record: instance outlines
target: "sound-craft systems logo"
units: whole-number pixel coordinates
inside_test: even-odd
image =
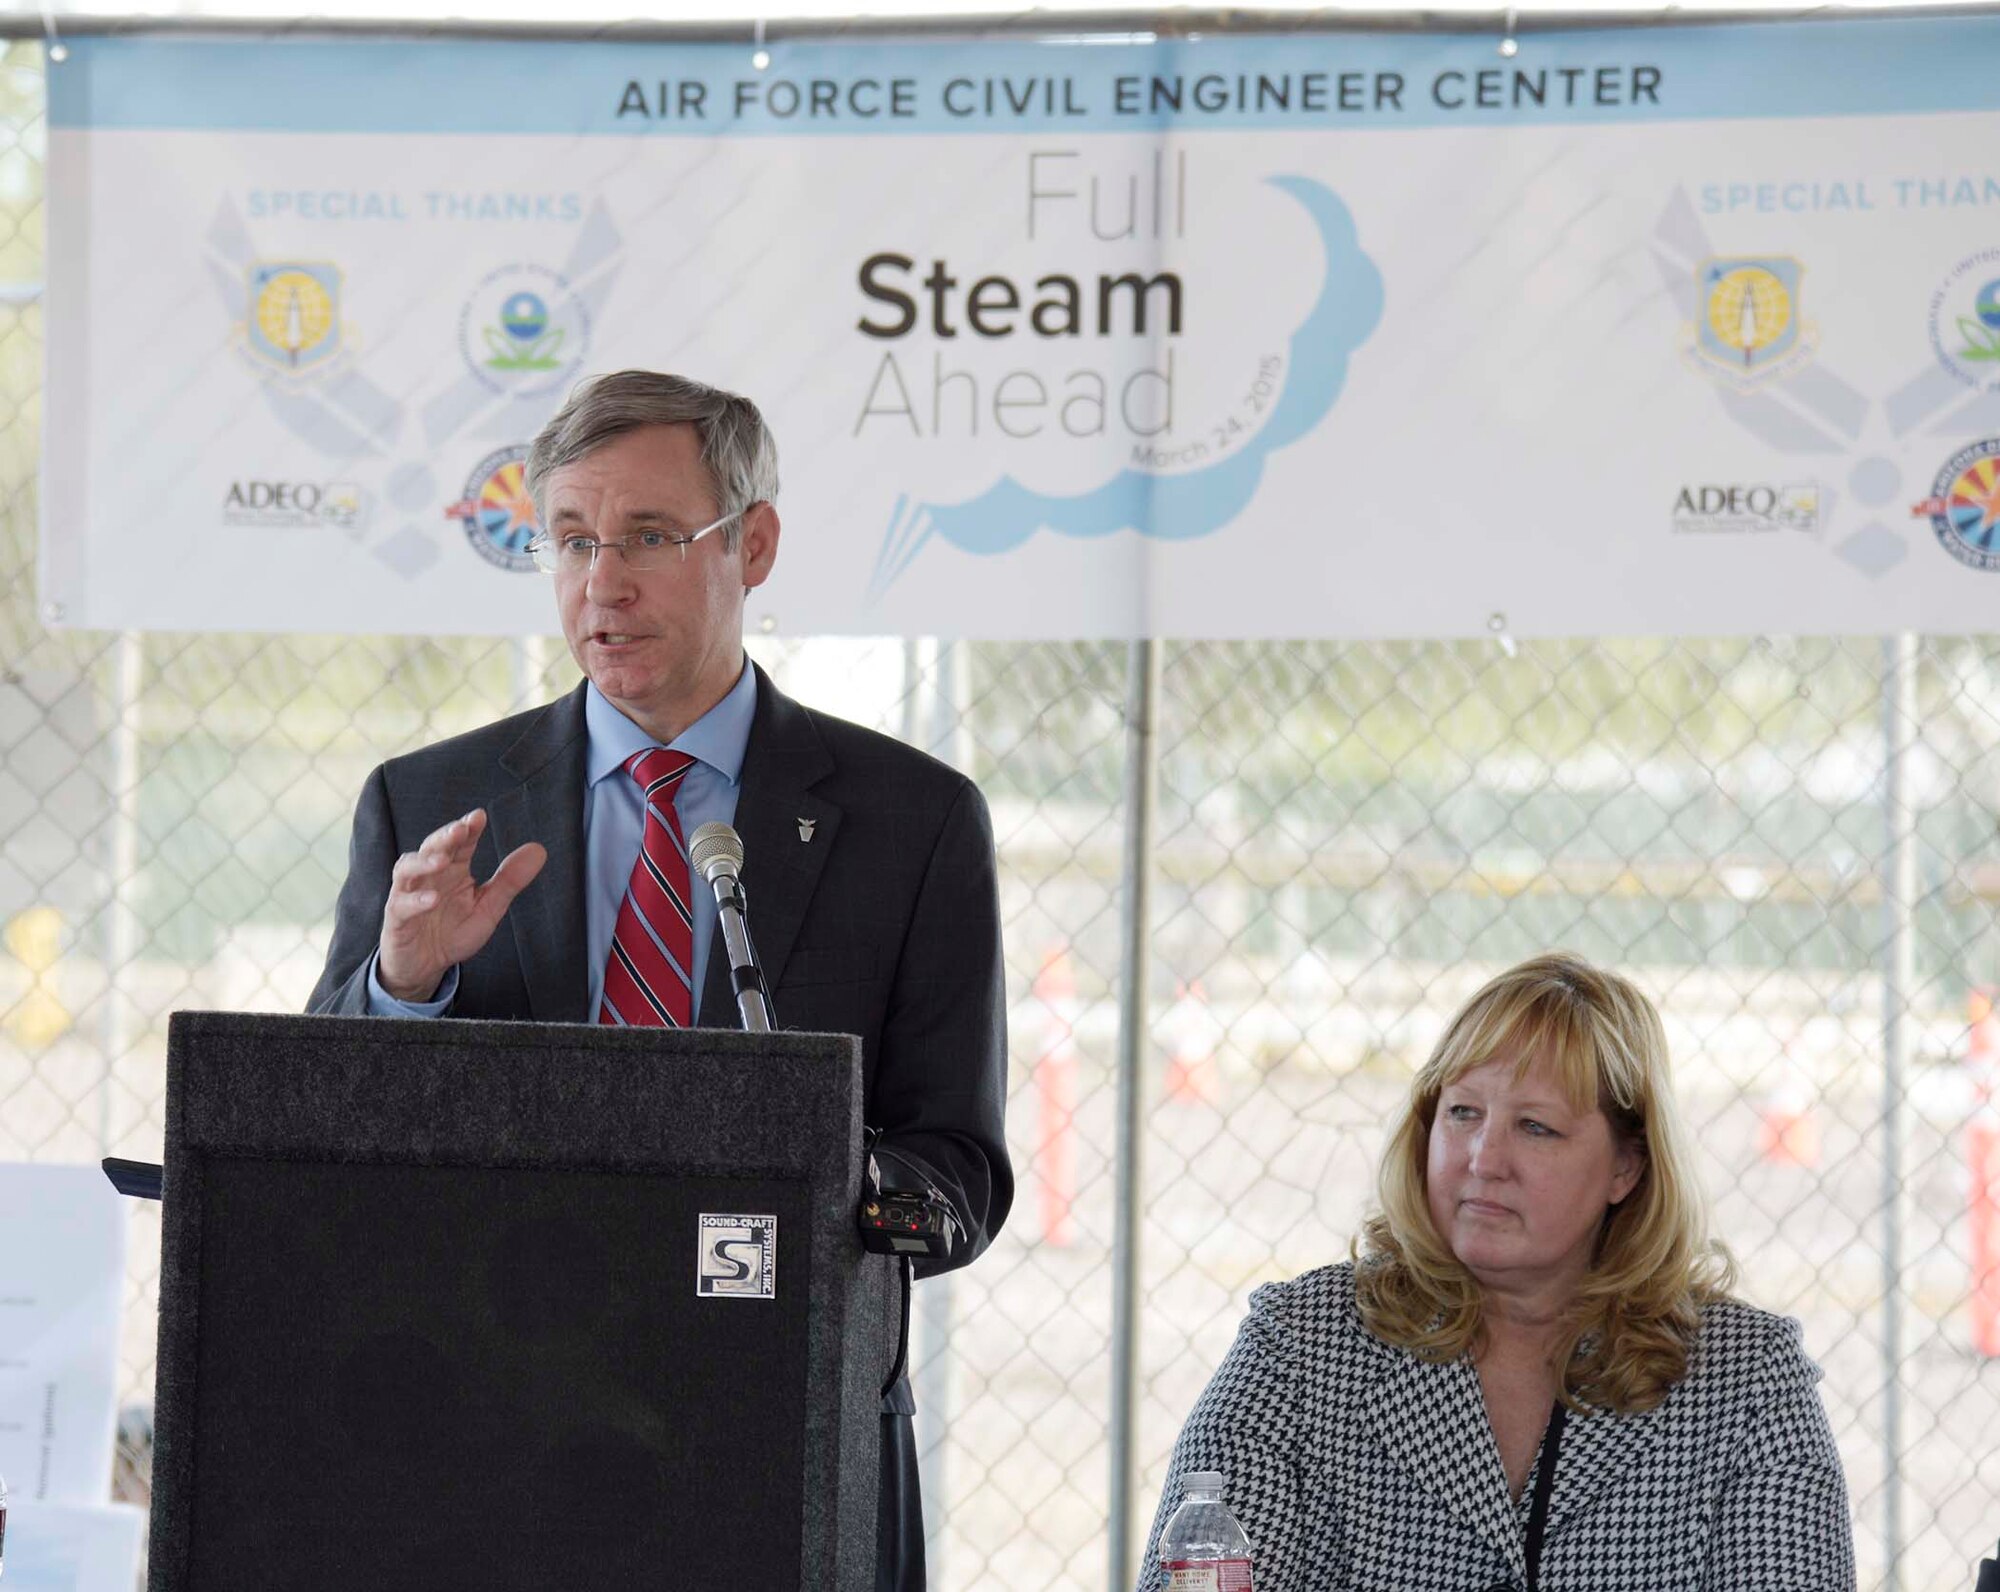
[[[1929,332],[1934,355],[1944,369],[1971,388],[1984,391],[2000,391],[2000,248],[1990,248],[1961,261],[1932,296],[1929,315]]]
[[[2000,571],[2000,438],[1988,438],[1961,450],[1947,461],[1934,480],[1932,495],[1913,507],[1911,517],[1927,517],[1941,545],[1951,555],[1971,567],[1989,572]]]
[[[293,377],[321,373],[336,361],[346,344],[341,305],[342,281],[338,267],[322,262],[285,261],[253,263],[247,273],[246,317],[239,327],[245,352],[262,367]]]
[[[459,331],[460,350],[472,374],[493,392],[513,396],[532,396],[565,387],[580,369],[588,349],[590,324],[585,307],[561,274],[538,265],[512,265],[493,271],[479,284],[461,311]]]
[[[1817,327],[1802,317],[1801,298],[1804,268],[1795,258],[1758,256],[1713,258],[1699,267],[1696,320],[1682,329],[1683,356],[1694,370],[1746,392],[1796,372],[1815,355],[1818,339]]]
[[[540,530],[524,479],[525,446],[514,445],[491,452],[476,465],[469,476],[461,499],[445,508],[446,517],[459,520],[471,547],[486,561],[509,572],[529,572],[536,568],[527,546]]]
[[[703,1214],[699,1216],[697,1255],[697,1293],[700,1297],[769,1299],[775,1297],[775,1282],[777,1217],[773,1215]]]

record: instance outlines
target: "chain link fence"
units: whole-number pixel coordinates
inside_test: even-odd
[[[1116,1454],[1134,1456],[1126,1534],[1147,1524],[1178,1425],[1226,1348],[1253,1285],[1341,1257],[1362,1216],[1388,1116],[1445,1019],[1492,971],[1561,945],[1631,973],[1662,1006],[1718,1215],[1752,1302],[1801,1317],[1848,1469],[1863,1587],[1964,1589],[2000,1524],[2000,1358],[1979,1352],[1970,1145],[1992,1120],[2000,795],[2000,638],[1899,641],[1805,639],[1424,644],[1037,645],[754,639],[751,650],[788,692],[936,750],[982,783],[998,832],[1011,1006],[1010,1132],[1021,1187],[1011,1224],[978,1266],[920,1288],[914,1356],[937,1588],[1104,1588]],[[0,57],[0,462],[6,583],[0,625],[0,1159],[72,1162],[161,1155],[166,1017],[180,1007],[298,1011],[320,967],[355,794],[374,763],[561,692],[576,678],[559,642],[47,632],[33,592],[42,258],[40,48],[14,43]],[[124,1346],[120,1495],[145,1500],[158,1208],[135,1203]],[[1140,1042],[1121,1046],[1131,758],[1157,756]],[[1137,1282],[1129,1343],[1119,1341],[1113,1258],[1129,1211]],[[1138,1057],[1136,1155],[1118,1155],[1121,1057]],[[1156,723],[1131,724],[1133,671],[1157,663]]]

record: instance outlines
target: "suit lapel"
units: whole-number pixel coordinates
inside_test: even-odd
[[[807,710],[779,691],[758,667],[756,705],[742,770],[734,825],[744,845],[743,884],[748,899],[751,934],[770,987],[777,987],[842,822],[842,808],[813,794],[810,788],[834,772],[835,764]],[[727,959],[718,936],[708,957],[697,1024],[734,1028],[738,1020],[729,980]]]
[[[1520,1524],[1485,1412],[1476,1370],[1467,1358],[1440,1365],[1397,1353],[1388,1372],[1372,1391],[1368,1411],[1375,1431],[1387,1452],[1433,1495],[1441,1509],[1460,1520],[1505,1561],[1517,1580],[1525,1582],[1525,1562]]]
[[[1594,1410],[1588,1416],[1570,1415],[1563,1434],[1550,1501],[1547,1540],[1555,1543],[1568,1519],[1585,1511],[1596,1494],[1609,1482],[1628,1475],[1658,1435],[1664,1407],[1643,1414],[1622,1416]]]
[[[581,686],[537,715],[500,762],[521,784],[491,802],[489,820],[498,858],[530,839],[543,843],[550,853],[541,874],[508,911],[507,920],[515,937],[533,1021],[589,1021],[585,923],[583,804],[588,739]]]

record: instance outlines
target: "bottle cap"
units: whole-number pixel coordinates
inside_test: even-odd
[[[1184,1477],[1184,1487],[1187,1492],[1221,1492],[1225,1484],[1224,1473],[1212,1471],[1187,1472]]]

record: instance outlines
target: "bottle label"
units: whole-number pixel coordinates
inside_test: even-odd
[[[1248,1559],[1162,1560],[1160,1592],[1252,1592],[1251,1563]]]

